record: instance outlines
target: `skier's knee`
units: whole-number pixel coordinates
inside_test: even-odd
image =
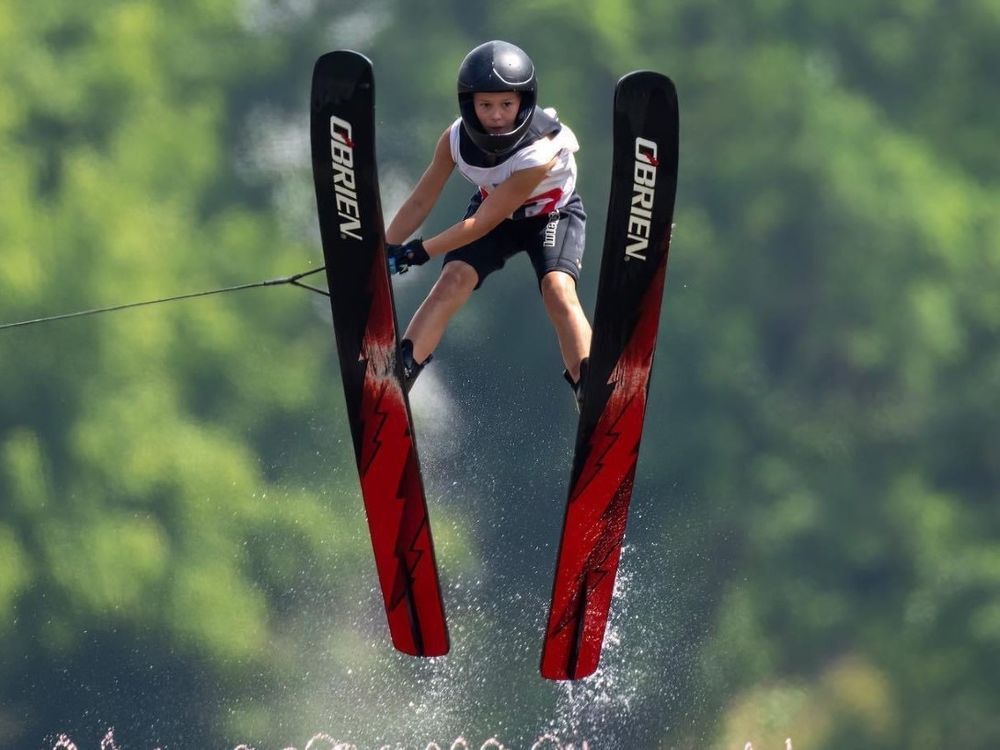
[[[452,299],[467,297],[475,287],[478,282],[478,274],[472,266],[460,261],[454,261],[445,265],[435,286],[435,290],[440,296]]]
[[[571,316],[579,304],[574,280],[566,273],[552,272],[543,276],[541,284],[541,294],[547,311],[552,318],[561,318]]]

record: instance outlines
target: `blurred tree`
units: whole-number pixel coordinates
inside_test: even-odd
[[[316,56],[334,46],[354,47],[374,57],[378,82],[379,154],[387,210],[420,174],[442,129],[455,117],[454,74],[464,52],[487,38],[507,38],[525,47],[538,65],[542,103],[556,107],[581,138],[581,190],[592,220],[581,294],[592,305],[607,191],[611,90],[619,75],[644,66],[669,73],[679,85],[682,117],[681,182],[662,333],[629,539],[642,557],[660,553],[647,610],[628,625],[668,635],[642,648],[644,676],[626,720],[596,727],[607,745],[693,747],[800,737],[811,747],[927,748],[996,746],[1000,620],[998,397],[1000,393],[1000,229],[993,73],[1000,16],[992,0],[956,4],[916,1],[856,7],[828,2],[606,1],[375,3],[359,8],[289,2],[181,3],[167,12],[141,1],[86,8],[52,0],[39,10],[0,1],[0,238],[0,317],[6,319],[289,272],[318,257],[299,242],[314,227],[304,134],[309,69]],[[164,727],[199,720],[187,737],[217,737],[238,729],[267,742],[285,717],[329,715],[322,696],[299,710],[292,678],[321,640],[295,613],[317,600],[327,615],[370,583],[316,572],[369,566],[350,459],[338,428],[343,413],[327,333],[293,294],[268,292],[101,320],[15,333],[0,340],[0,629],[0,744],[52,730],[65,715],[160,716]],[[445,339],[434,367],[481,433],[427,483],[463,492],[454,503],[496,582],[500,605],[472,626],[479,633],[524,634],[534,591],[546,595],[574,419],[530,272],[513,268],[491,280]],[[461,714],[511,726],[553,706],[552,694],[527,677],[512,690],[505,680],[472,681]],[[470,190],[454,179],[426,231],[454,221]],[[409,313],[436,275],[429,269],[396,285],[402,316]],[[534,651],[519,648],[500,669],[502,676],[533,674]],[[406,696],[384,697],[368,684],[360,701],[389,717]],[[367,628],[337,623],[345,654]],[[337,523],[355,531],[329,541]]]
[[[368,580],[328,575],[331,570],[365,569],[369,561],[348,445],[331,426],[344,420],[328,325],[299,294],[269,291],[8,332],[0,342],[0,629],[0,746],[25,746],[58,729],[93,739],[113,723],[134,742],[216,743],[247,718],[235,707],[304,667],[307,657],[280,640],[296,619],[333,617],[339,602],[367,588]],[[220,286],[301,270],[319,259],[282,234],[269,211],[270,188],[240,165],[249,93],[286,52],[281,44],[247,30],[237,2],[104,2],[85,6],[56,0],[37,6],[0,2],[0,154],[5,172],[0,184],[0,319],[8,320]],[[335,624],[349,638],[350,623]]]

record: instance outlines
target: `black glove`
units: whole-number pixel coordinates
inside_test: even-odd
[[[418,266],[427,262],[430,257],[425,249],[421,238],[417,238],[400,245],[387,243],[386,248],[387,261],[390,274],[399,274],[404,273],[412,266]]]

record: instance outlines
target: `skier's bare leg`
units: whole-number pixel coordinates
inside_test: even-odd
[[[451,318],[468,300],[478,282],[478,274],[472,266],[462,261],[456,260],[445,264],[437,281],[414,315],[405,332],[403,338],[413,342],[413,357],[418,363],[424,362],[437,347]]]
[[[592,331],[580,304],[577,293],[575,280],[567,273],[556,270],[544,275],[541,282],[541,293],[546,310],[556,332],[565,368],[574,381],[579,381],[581,360],[589,355]]]

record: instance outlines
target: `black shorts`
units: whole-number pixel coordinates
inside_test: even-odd
[[[585,245],[586,214],[581,200],[575,192],[567,204],[556,212],[535,217],[504,220],[488,234],[470,244],[451,251],[445,255],[444,264],[460,259],[474,268],[478,275],[477,290],[489,274],[503,267],[507,259],[524,250],[528,253],[540,285],[544,275],[555,270],[563,271],[578,282]],[[477,193],[470,202],[465,219],[475,214],[482,202],[481,196]]]

